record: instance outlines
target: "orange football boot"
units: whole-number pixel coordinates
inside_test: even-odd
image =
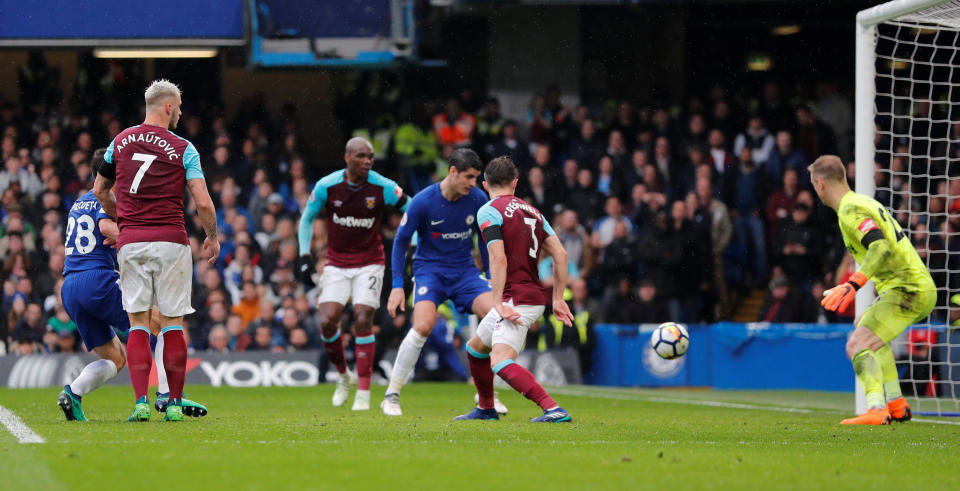
[[[890,424],[891,418],[889,411],[885,408],[879,409],[870,409],[867,412],[856,417],[843,420],[840,424],[869,425],[886,425]]]
[[[912,417],[912,413],[909,405],[903,396],[899,398],[887,403],[887,409],[890,414],[891,421],[904,422],[909,421]]]

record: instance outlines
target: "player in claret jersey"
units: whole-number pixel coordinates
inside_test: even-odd
[[[519,172],[510,158],[504,156],[492,160],[486,167],[484,185],[492,199],[477,212],[477,220],[489,251],[492,291],[494,306],[480,323],[476,333],[468,343],[472,356],[487,356],[492,368],[480,369],[479,363],[469,365],[481,400],[470,413],[456,417],[457,420],[480,419],[499,419],[493,404],[493,373],[497,374],[513,388],[540,406],[544,413],[530,422],[570,422],[571,416],[554,401],[529,371],[513,361],[523,345],[529,325],[542,316],[549,297],[539,279],[537,264],[542,250],[552,257],[555,282],[552,301],[554,317],[571,327],[574,319],[562,295],[567,278],[567,254],[552,228],[536,208],[514,196]]]
[[[358,137],[347,141],[344,158],[347,167],[328,175],[317,182],[300,219],[298,237],[300,255],[296,272],[303,283],[311,284],[311,245],[314,219],[321,210],[325,212],[327,228],[327,264],[320,279],[322,290],[318,300],[318,310],[321,317],[321,340],[328,357],[340,375],[332,400],[334,406],[342,406],[348,397],[351,385],[357,381],[358,388],[352,410],[369,410],[370,384],[375,353],[375,337],[372,330],[374,313],[379,306],[385,263],[385,259],[380,227],[385,206],[393,206],[405,212],[410,200],[395,182],[371,170],[374,159],[373,147],[367,140]],[[356,376],[347,369],[339,324],[343,308],[352,297],[355,316]]]
[[[808,167],[814,189],[824,203],[836,211],[844,243],[861,267],[848,281],[827,291],[821,304],[830,311],[844,311],[854,300],[856,291],[872,279],[876,283],[878,299],[854,321],[855,329],[846,346],[847,356],[851,359],[855,373],[865,389],[868,411],[854,418],[843,420],[840,424],[887,424],[891,421],[908,421],[912,413],[901,393],[896,364],[889,343],[898,336],[911,324],[922,321],[929,315],[936,303],[936,286],[924,263],[913,247],[908,236],[880,203],[868,197],[851,191],[846,180],[845,166],[838,157],[825,154]]]
[[[147,421],[150,415],[147,391],[152,358],[149,340],[152,308],[156,305],[159,311],[163,349],[163,366],[168,378],[170,392],[164,421],[181,421],[184,413],[181,399],[186,369],[187,348],[182,329],[182,316],[195,312],[190,303],[192,283],[192,257],[184,222],[184,184],[192,195],[207,236],[202,248],[213,264],[219,254],[215,208],[207,190],[197,151],[192,143],[172,133],[180,118],[182,100],[179,87],[166,80],[156,80],[145,91],[145,123],[124,130],[111,142],[104,156],[104,163],[94,182],[94,192],[107,215],[117,217],[119,232],[117,242],[123,307],[129,316],[131,326],[127,344],[127,362],[136,398],[135,409],[127,421]],[[111,192],[115,184],[116,198]]]

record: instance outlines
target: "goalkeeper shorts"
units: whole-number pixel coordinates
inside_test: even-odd
[[[880,293],[874,303],[864,312],[859,324],[875,333],[886,345],[906,330],[909,326],[926,318],[932,311],[936,303],[937,293],[935,289],[914,291],[910,291],[900,288],[891,288]]]

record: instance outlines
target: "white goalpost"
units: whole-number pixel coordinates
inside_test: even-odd
[[[960,109],[960,0],[894,0],[860,12],[856,18],[856,69],[855,130],[856,191],[874,197],[893,212],[903,228],[911,230],[911,240],[924,259],[938,287],[938,302],[933,314],[921,324],[913,326],[892,343],[901,376],[901,384],[915,414],[960,415],[960,330],[956,336],[951,328],[951,311],[960,308],[960,301],[951,309],[951,297],[960,292]],[[856,309],[859,316],[876,296],[871,285],[858,291]],[[856,413],[866,412],[866,402],[861,385],[856,383]],[[957,201],[956,225],[950,225],[951,207]]]

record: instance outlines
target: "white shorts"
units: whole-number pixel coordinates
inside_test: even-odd
[[[510,306],[521,315],[520,321],[516,323],[502,318],[495,309],[491,309],[481,321],[477,329],[477,336],[486,347],[491,348],[496,344],[504,344],[509,346],[519,353],[522,349],[525,342],[526,335],[530,325],[542,316],[545,309],[543,305],[513,305],[512,299],[504,303]]]
[[[192,259],[191,250],[188,245],[168,242],[137,242],[123,245],[119,250],[118,257],[123,307],[128,313],[138,313],[148,311],[155,305],[159,308],[160,313],[167,317],[179,317],[195,312],[191,305],[192,275]]]
[[[333,266],[325,266],[320,280],[321,288],[321,294],[317,300],[318,304],[332,302],[346,305],[351,298],[354,305],[365,305],[375,309],[379,308],[385,266],[381,264],[375,264],[357,268],[340,268]]]

